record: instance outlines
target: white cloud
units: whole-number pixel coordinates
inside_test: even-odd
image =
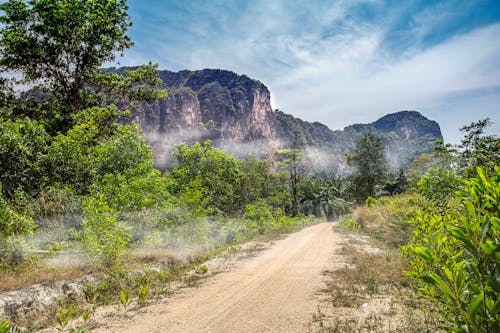
[[[257,0],[246,4],[243,10],[233,3],[219,2],[203,7],[181,1],[178,5],[191,14],[186,18],[166,12],[163,18],[149,24],[149,42],[144,45],[136,39],[138,46],[130,51],[122,64],[135,64],[152,60],[159,63],[161,68],[173,70],[211,68],[229,69],[262,81],[272,92],[272,106],[309,121],[319,121],[335,129],[357,122],[370,122],[385,114],[405,109],[416,109],[441,122],[454,113],[463,114],[465,105],[479,117],[490,116],[495,123],[500,123],[499,116],[484,108],[485,99],[471,99],[459,106],[450,102],[449,95],[456,92],[500,86],[500,24],[491,25],[447,40],[429,49],[424,49],[421,40],[432,33],[434,28],[444,26],[458,19],[468,2],[463,0],[444,1],[411,15],[410,30],[405,32],[414,44],[395,53],[385,42],[398,20],[413,9],[411,2],[385,7],[386,13],[376,21],[355,19],[350,13],[358,3],[371,3],[376,5],[380,2],[371,0],[326,2],[310,4],[298,2]],[[162,22],[174,21],[172,25],[162,26]]]
[[[275,80],[272,85],[276,103],[284,110],[309,120],[318,120],[334,128],[339,128],[357,121],[362,122],[369,122],[384,114],[404,109],[414,109],[421,110],[447,95],[454,92],[500,86],[500,43],[497,37],[500,33],[500,24],[495,24],[452,39],[400,62],[379,64],[378,71],[371,73],[370,69],[379,54],[377,32],[371,35],[363,36],[346,43],[350,48],[337,48],[338,55],[331,57],[326,47],[324,53],[317,52],[318,57],[309,60],[309,64],[298,68],[290,75]],[[451,114],[453,110],[442,110]],[[495,123],[500,121],[496,115]],[[311,70],[312,65],[316,70]]]

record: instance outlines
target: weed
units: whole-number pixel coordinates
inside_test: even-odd
[[[331,303],[333,307],[358,307],[361,303],[361,298],[357,295],[356,291],[344,290],[340,288],[336,290],[331,294]]]
[[[138,291],[138,303],[141,307],[145,306],[147,302],[150,297],[150,288],[149,284],[143,284],[145,285],[140,285]]]
[[[128,291],[121,291],[119,297],[119,302],[125,311],[131,303],[130,294],[130,292]]]
[[[365,243],[360,242],[355,245],[348,244],[341,247],[338,253],[347,259],[348,263],[342,268],[334,271],[326,272],[330,279],[326,284],[324,291],[329,295],[332,312],[335,317],[330,318],[324,313],[314,313],[312,321],[317,332],[386,332],[392,333],[415,332],[433,332],[438,330],[439,322],[428,310],[427,304],[422,304],[423,300],[412,298],[414,291],[409,286],[409,279],[402,273],[407,267],[399,252],[393,248],[385,251],[374,251]],[[371,302],[381,302],[376,313],[370,313],[365,305],[376,304]]]
[[[203,275],[208,273],[208,267],[204,264],[203,264],[199,266],[195,269],[195,272],[201,275]]]
[[[60,310],[58,315],[56,319],[57,319],[57,323],[59,324],[58,331],[63,331],[68,324],[69,322],[74,316],[77,312],[78,308],[74,305],[70,305],[69,307]]]

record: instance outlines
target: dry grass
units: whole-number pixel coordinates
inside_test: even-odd
[[[419,195],[412,193],[408,193],[399,195],[377,199],[375,203],[369,207],[365,206],[358,206],[353,213],[351,218],[346,221],[340,221],[343,225],[350,223],[360,226],[361,231],[386,244],[390,247],[396,247],[406,244],[412,232],[412,227],[409,222],[419,209],[421,199]]]
[[[36,284],[69,280],[79,278],[92,273],[94,271],[87,267],[60,267],[56,268],[42,267],[32,264],[25,263],[7,271],[2,271],[0,275],[0,292],[4,292],[8,291],[17,290]]]
[[[323,332],[433,332],[438,331],[439,321],[429,310],[428,304],[423,301],[414,298],[414,292],[410,284],[410,280],[402,273],[406,268],[406,263],[396,249],[381,250],[373,247],[369,248],[369,243],[358,241],[344,244],[338,252],[338,256],[344,258],[345,266],[339,270],[324,272],[329,278],[323,291],[328,297],[328,304],[314,314],[310,327],[312,331]]]

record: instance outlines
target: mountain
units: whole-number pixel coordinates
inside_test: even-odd
[[[162,167],[169,162],[169,158],[176,142],[184,141],[190,143],[202,140],[211,139],[214,145],[237,155],[249,155],[266,156],[273,160],[277,151],[282,148],[291,146],[293,141],[299,146],[314,155],[314,160],[323,166],[333,167],[341,171],[346,169],[345,154],[352,151],[363,134],[370,132],[381,138],[385,146],[390,164],[393,168],[407,167],[413,159],[422,153],[430,151],[437,140],[443,138],[438,124],[415,111],[405,111],[389,114],[370,124],[357,124],[349,126],[342,130],[333,131],[319,122],[310,123],[278,110],[272,110],[270,103],[270,92],[264,84],[245,75],[239,75],[233,72],[219,69],[205,69],[194,71],[186,70],[175,72],[165,70],[160,72],[163,85],[169,92],[169,97],[165,100],[151,104],[142,104],[134,115],[134,119],[141,127],[156,155],[158,165]],[[134,69],[125,67],[111,70],[121,73],[126,69]]]

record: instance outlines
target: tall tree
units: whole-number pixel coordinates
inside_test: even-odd
[[[385,155],[385,150],[380,139],[370,133],[362,137],[358,143],[355,150],[351,153],[347,155],[347,160],[348,164],[356,169],[352,176],[353,178],[354,191],[353,196],[358,202],[362,202],[369,196],[373,196],[376,190],[376,186],[382,182],[386,177],[388,170],[387,161]]]
[[[492,172],[495,166],[500,165],[500,139],[495,135],[484,135],[484,132],[492,123],[490,119],[486,118],[462,127],[460,130],[465,134],[459,146],[461,149],[459,164],[460,168],[465,172],[466,176],[476,176],[476,167],[483,167]]]
[[[292,196],[292,216],[297,216],[299,211],[299,183],[302,178],[308,171],[307,161],[305,159],[303,150],[299,148],[299,134],[295,133],[291,148],[282,149],[278,153],[280,156],[281,160],[277,165],[287,170],[289,174],[290,185],[290,189]]]
[[[38,85],[48,89],[59,102],[58,107],[62,112],[66,122],[70,122],[70,114],[82,108],[82,90],[105,62],[114,60],[116,53],[122,52],[133,44],[126,32],[131,25],[126,0],[10,0],[0,4],[0,10],[4,12],[0,17],[0,70],[21,73],[20,82],[29,85]]]

